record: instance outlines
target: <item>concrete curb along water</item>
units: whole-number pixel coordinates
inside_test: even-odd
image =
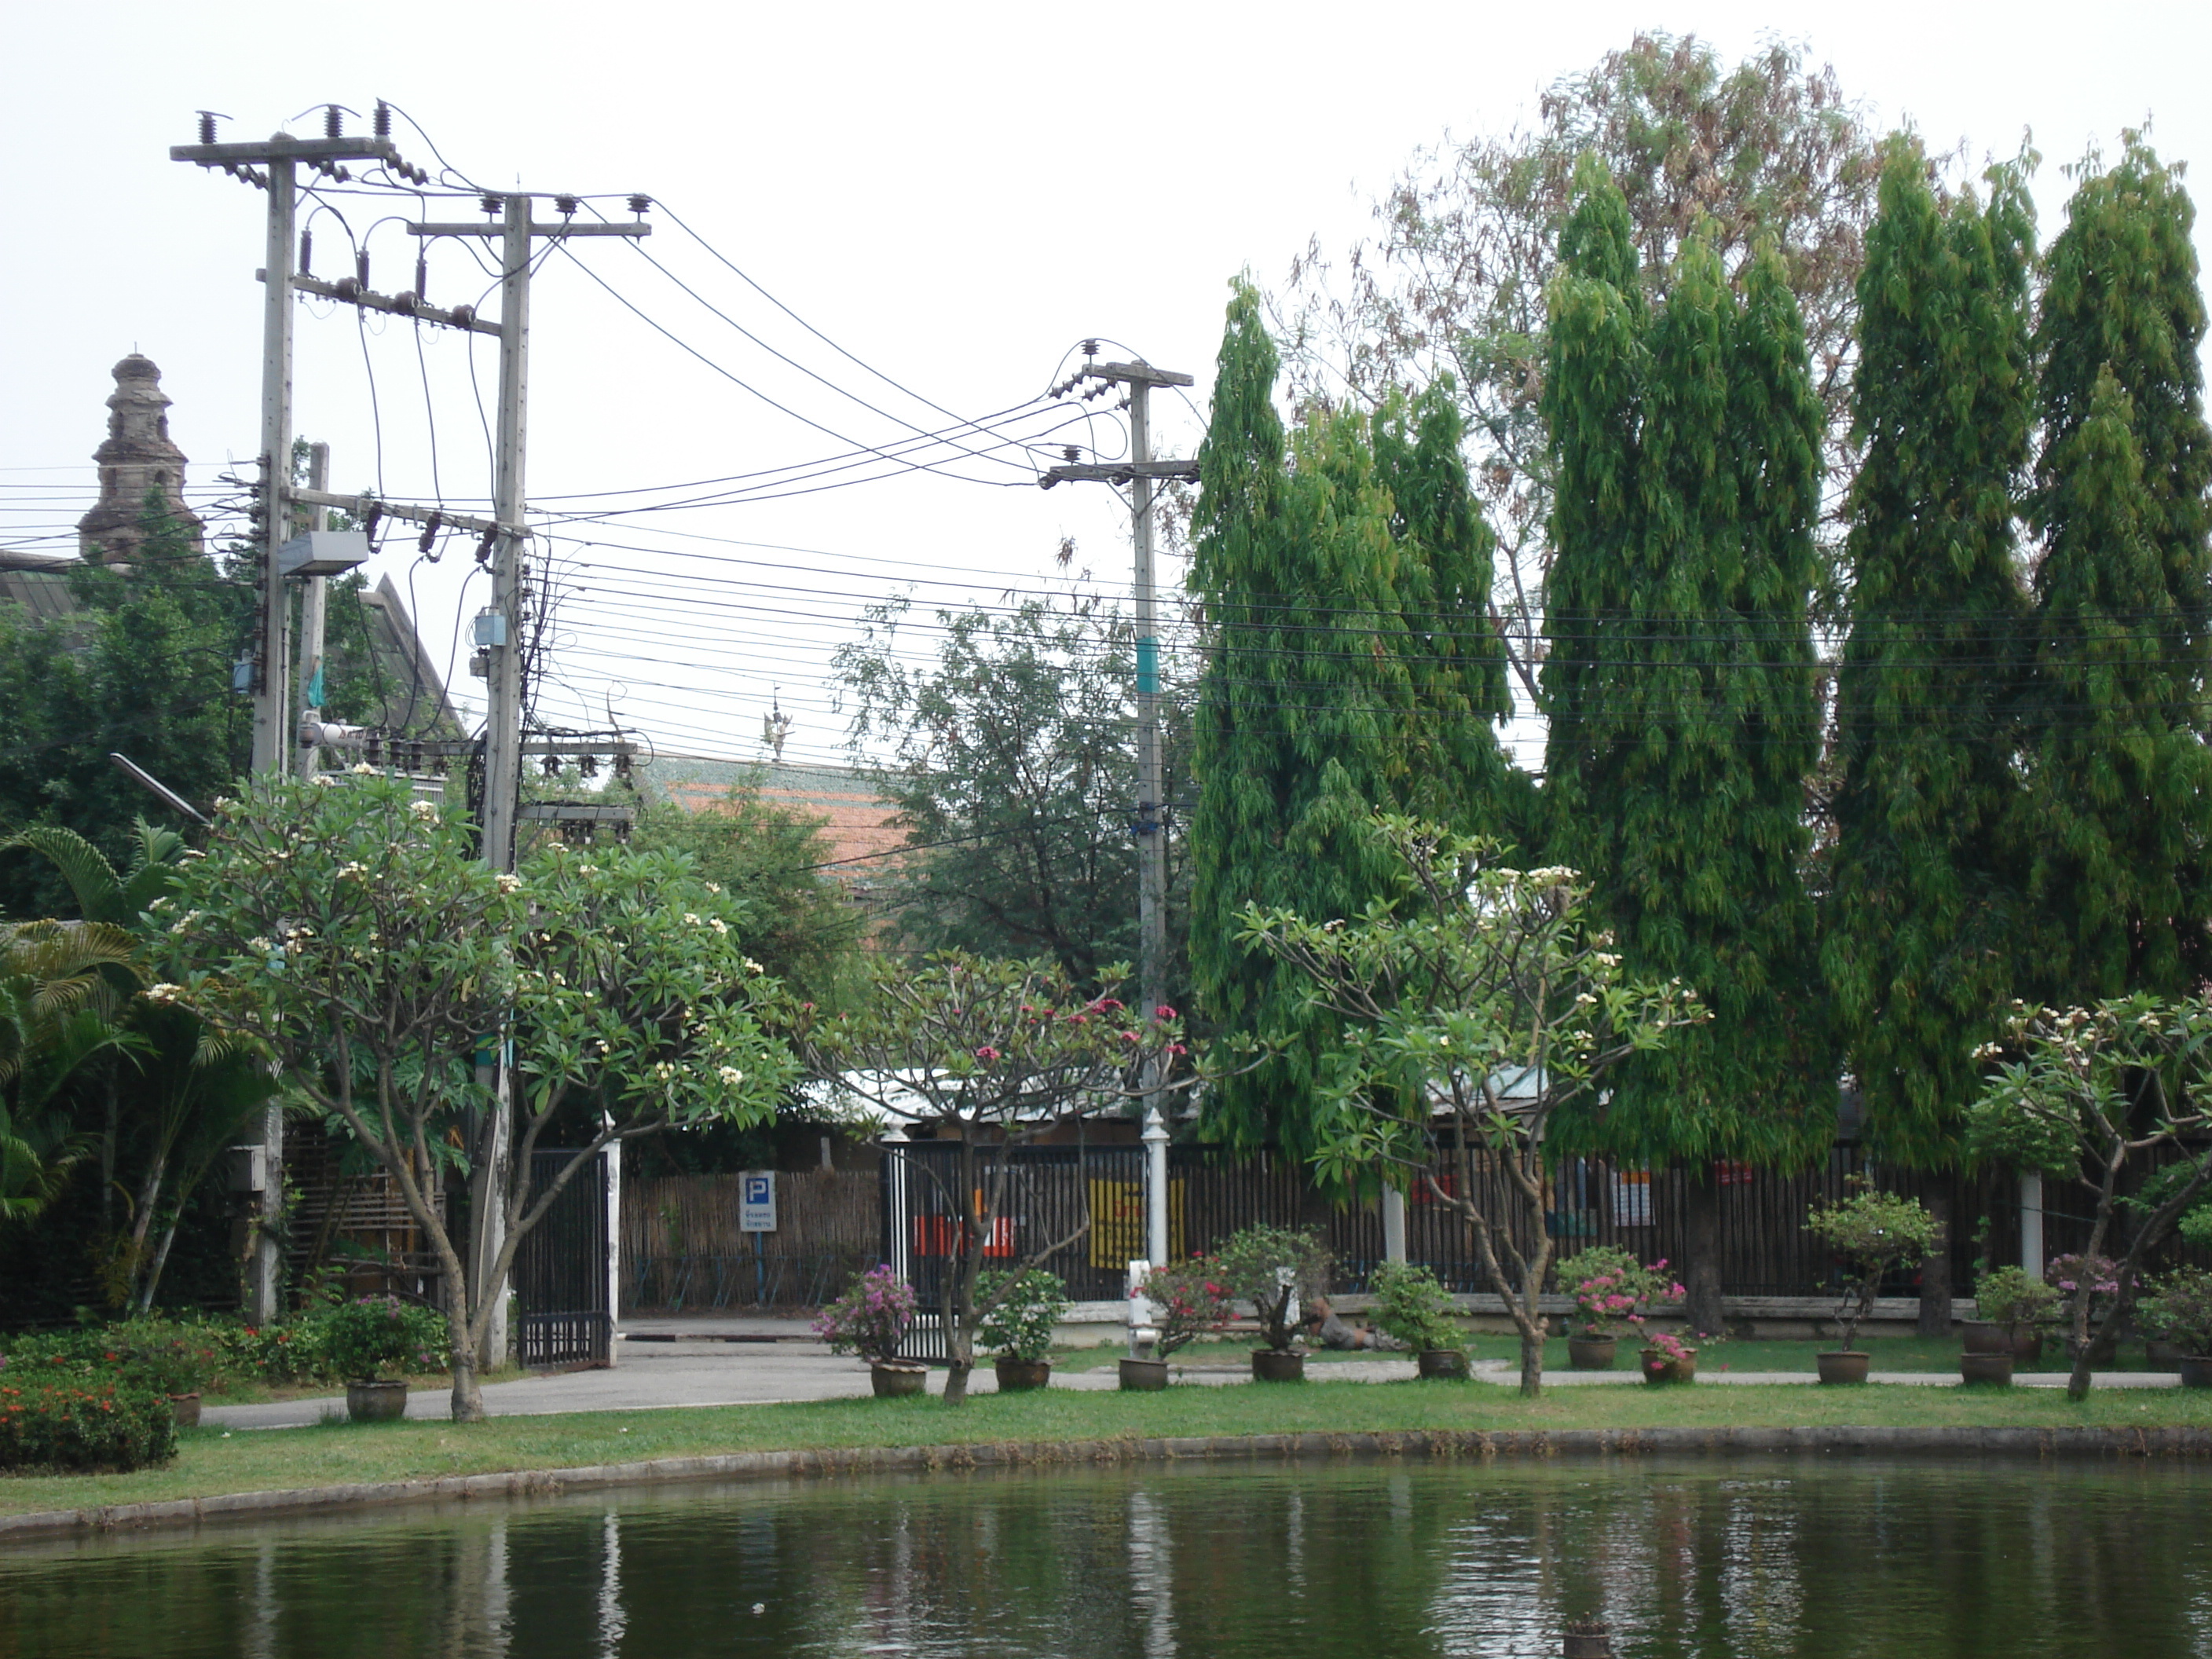
[[[268,1491],[0,1516],[0,1544],[27,1538],[302,1515],[328,1510],[438,1501],[509,1498],[673,1481],[808,1477],[1231,1459],[1344,1457],[1455,1460],[1625,1455],[1833,1453],[1996,1455],[2014,1458],[2190,1459],[2212,1457],[2212,1428],[1820,1426],[1530,1431],[1427,1431],[960,1443],[903,1447],[747,1452],[423,1480]]]

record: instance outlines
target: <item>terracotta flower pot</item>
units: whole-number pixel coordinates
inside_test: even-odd
[[[870,1369],[872,1391],[878,1398],[919,1395],[926,1392],[927,1368],[919,1363],[892,1361],[889,1362],[872,1362]]]
[[[1644,1380],[1650,1384],[1688,1383],[1694,1381],[1696,1370],[1696,1350],[1689,1350],[1683,1358],[1674,1359],[1664,1351],[1655,1348],[1644,1348],[1640,1351],[1641,1366]]]
[[[1166,1360],[1123,1358],[1119,1362],[1119,1387],[1125,1391],[1163,1391],[1169,1386],[1169,1368]]]
[[[405,1380],[349,1380],[345,1386],[349,1419],[356,1422],[380,1422],[395,1420],[404,1417],[410,1384]]]
[[[1299,1382],[1304,1380],[1305,1356],[1300,1352],[1261,1349],[1253,1351],[1250,1358],[1255,1381],[1273,1382]]]
[[[1424,1379],[1468,1380],[1471,1374],[1468,1355],[1462,1349],[1423,1349],[1417,1353],[1418,1375]]]
[[[1571,1336],[1569,1340],[1570,1369],[1577,1371],[1598,1371],[1613,1370],[1616,1363],[1618,1340],[1614,1335],[1601,1336]]]
[[[1867,1382],[1871,1355],[1863,1352],[1844,1350],[1820,1352],[1815,1355],[1820,1382],[1823,1384],[1863,1384]]]
[[[1029,1391],[1048,1387],[1052,1366],[1048,1360],[1028,1360],[1012,1356],[1000,1356],[994,1361],[994,1370],[1000,1392]]]
[[[2178,1361],[2180,1386],[2191,1389],[2212,1388],[2212,1356],[2185,1356]]]
[[[200,1422],[202,1395],[199,1391],[167,1395],[176,1425],[180,1429],[196,1429]]]
[[[2012,1383],[2014,1362],[2012,1353],[2008,1351],[2000,1353],[1965,1353],[1961,1358],[1961,1374],[1963,1381],[1969,1384],[1987,1384],[1996,1386],[2008,1386]]]

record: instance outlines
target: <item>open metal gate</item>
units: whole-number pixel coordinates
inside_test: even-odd
[[[517,1302],[515,1346],[520,1364],[528,1368],[605,1365],[611,1362],[613,1316],[609,1304],[610,1182],[617,1178],[613,1161],[605,1150],[580,1168],[516,1252],[513,1279]],[[574,1152],[538,1150],[532,1154],[532,1191],[541,1194],[574,1155]]]

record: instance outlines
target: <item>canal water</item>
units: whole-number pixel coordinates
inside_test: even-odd
[[[1454,1656],[1552,1659],[1567,1619],[1607,1619],[1621,1659],[2026,1659],[2212,1657],[2212,1474],[2179,1466],[2056,1466],[1939,1460],[1913,1464],[1834,1459],[1178,1467],[702,1486],[27,1545],[0,1552],[0,1659],[474,1659],[891,1655],[1121,1659]]]

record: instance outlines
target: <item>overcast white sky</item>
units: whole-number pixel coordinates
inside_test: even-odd
[[[266,8],[123,1],[15,12],[0,69],[0,135],[13,187],[0,283],[0,544],[63,547],[91,491],[112,362],[135,347],[159,362],[196,486],[257,450],[262,197],[239,183],[167,160],[203,106],[226,112],[225,137],[319,131],[319,104],[390,100],[422,124],[452,165],[485,185],[650,195],[851,357],[802,330],[661,212],[647,250],[729,319],[881,414],[781,363],[620,242],[586,243],[549,261],[535,289],[528,489],[534,504],[678,483],[784,467],[939,426],[1024,404],[1089,333],[1200,376],[1193,409],[1166,400],[1159,447],[1183,454],[1195,443],[1229,277],[1244,267],[1273,285],[1312,234],[1339,248],[1363,230],[1367,203],[1422,144],[1512,125],[1553,78],[1587,68],[1640,27],[1702,34],[1734,58],[1771,32],[1801,40],[1887,123],[1912,122],[1936,143],[2009,155],[2033,129],[2046,236],[2061,222],[2063,162],[2150,116],[2161,152],[2212,167],[2212,114],[2203,94],[2212,9],[2200,4],[1784,7],[1711,3],[1515,7],[1431,4],[817,7],[640,3]],[[773,687],[798,722],[791,758],[838,758],[843,733],[823,690],[823,665],[860,605],[909,584],[923,603],[953,603],[1044,580],[1063,536],[1103,582],[1126,579],[1127,520],[1104,486],[1037,491],[1003,463],[963,464],[983,484],[923,471],[857,487],[562,529],[567,576],[550,718],[598,724],[605,703],[666,749],[750,757]],[[314,303],[300,319],[297,428],[333,444],[337,484],[465,507],[489,488],[465,337],[400,324],[358,327],[353,312]],[[414,580],[422,631],[438,653],[484,596],[464,541],[431,566],[395,536],[374,567]],[[374,288],[413,286],[412,242],[388,222],[369,236]],[[431,254],[430,300],[477,299],[485,279],[451,243]],[[339,273],[345,233],[327,216],[314,222],[317,271]],[[690,355],[611,297],[609,287],[701,356]],[[475,362],[488,396],[496,371],[488,339]],[[402,125],[404,153],[434,167],[427,147]]]

